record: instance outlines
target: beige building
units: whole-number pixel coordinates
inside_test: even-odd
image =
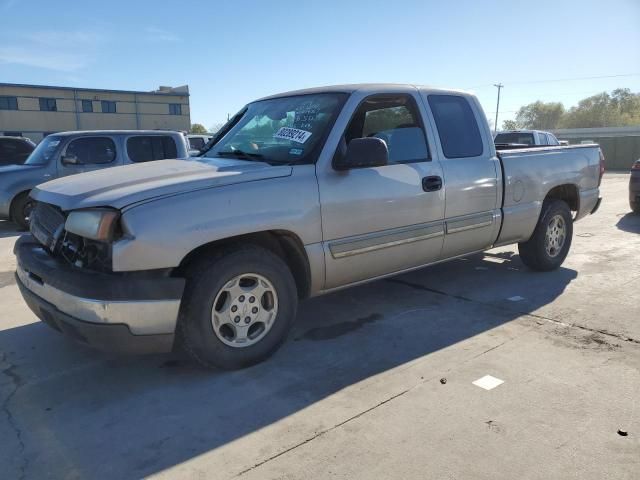
[[[14,135],[28,137],[37,142],[50,133],[75,130],[118,129],[167,129],[188,131],[190,127],[189,86],[174,87],[161,87],[155,91],[148,92],[28,85],[0,83],[0,135]]]

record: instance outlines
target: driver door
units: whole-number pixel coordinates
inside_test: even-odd
[[[389,164],[382,166],[337,171],[329,165],[318,165],[318,175],[326,271],[325,289],[329,289],[422,265],[438,259],[443,245],[444,192],[442,188],[442,171],[439,162],[431,156],[429,146],[433,140],[423,121],[423,106],[413,92],[372,95],[361,99],[340,140],[337,154],[344,153],[350,141],[356,138],[375,137],[385,141],[389,152]]]

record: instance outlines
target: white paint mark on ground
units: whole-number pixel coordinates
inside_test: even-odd
[[[479,379],[472,382],[473,385],[477,386],[486,390],[490,390],[504,383],[504,381],[490,375],[486,375]]]
[[[484,256],[482,261],[486,261],[494,263],[501,264],[505,262],[505,259],[501,258],[494,257],[488,256]]]
[[[514,302],[524,300],[524,297],[516,295],[517,296],[513,296],[506,299]]]

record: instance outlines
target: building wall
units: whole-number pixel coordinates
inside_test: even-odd
[[[0,108],[0,135],[17,132],[38,142],[48,133],[75,130],[114,129],[153,129],[190,130],[190,113],[188,87],[180,87],[176,89],[162,87],[162,91],[152,92],[135,92],[21,85],[0,84],[0,96],[16,97],[18,110],[4,110]],[[55,98],[57,111],[40,111],[40,98]],[[102,112],[102,101],[116,101],[116,113]],[[91,100],[93,112],[83,112],[82,100]],[[179,104],[181,111],[179,115],[170,114],[170,104]]]
[[[612,170],[629,170],[634,161],[640,159],[640,126],[627,127],[588,128],[578,129],[569,129],[555,130],[554,133],[559,140],[567,140],[571,144],[578,144],[584,141],[592,141],[599,144],[604,154],[605,158],[606,168]]]

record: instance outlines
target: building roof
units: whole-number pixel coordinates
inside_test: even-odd
[[[67,87],[61,86],[37,85],[27,84],[0,83],[0,87],[13,87],[28,88],[51,89],[64,90],[79,91],[100,92],[113,93],[136,94],[168,95],[174,96],[177,95],[189,96],[188,85],[185,85],[177,87],[169,87],[161,86],[158,90],[150,91],[117,90],[94,88]]]

